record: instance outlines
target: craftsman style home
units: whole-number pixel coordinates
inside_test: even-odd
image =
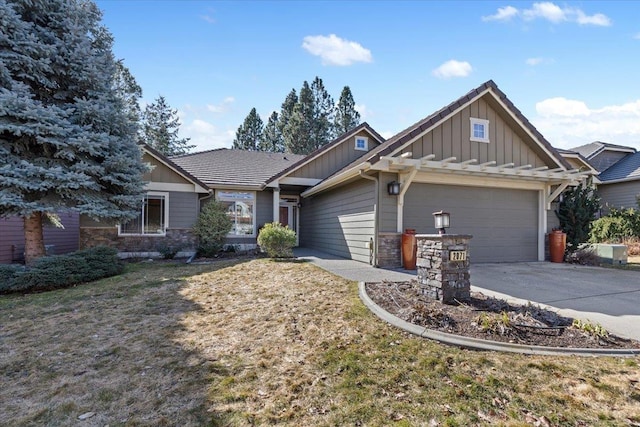
[[[243,248],[255,247],[258,230],[267,222],[278,221],[298,231],[299,245],[379,266],[400,266],[400,234],[408,228],[424,233],[434,233],[432,212],[443,210],[451,213],[451,233],[472,234],[470,258],[475,262],[505,262],[545,260],[545,234],[557,223],[551,209],[555,198],[569,185],[574,185],[591,172],[576,169],[534,128],[493,81],[488,81],[450,104],[387,140],[365,123],[307,156],[222,149],[167,158],[149,147],[144,147],[144,158],[155,167],[146,177],[148,191],[138,218],[126,224],[112,225],[97,223],[81,216],[80,235],[82,247],[103,244],[115,246],[122,252],[154,252],[159,245],[178,244],[193,251],[196,242],[190,230],[202,205],[214,198],[225,204],[234,225],[227,242]]]

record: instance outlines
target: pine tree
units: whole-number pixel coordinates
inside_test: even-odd
[[[316,76],[311,85],[311,89],[313,96],[312,131],[312,142],[314,150],[330,142],[334,136],[333,125],[334,101],[325,88],[322,79]]]
[[[295,106],[298,102],[298,97],[295,89],[292,89],[286,97],[284,101],[281,106],[281,111],[279,115],[278,122],[278,128],[283,139],[283,142],[285,145],[285,149],[287,150],[285,139],[286,128],[293,113]]]
[[[274,111],[269,118],[266,126],[265,127],[262,140],[259,146],[259,150],[271,152],[284,152],[284,142],[282,134],[279,127],[279,118],[278,113]]]
[[[345,133],[356,127],[360,124],[360,114],[355,108],[355,103],[349,86],[345,86],[342,91],[337,105],[335,109],[334,128],[337,136]]]
[[[592,179],[590,178],[575,187],[565,191],[562,199],[555,213],[559,220],[561,228],[567,235],[567,252],[571,253],[577,250],[580,244],[588,242],[591,228],[591,224],[601,207],[600,198],[595,188],[592,184]]]
[[[145,143],[167,156],[179,155],[187,153],[196,146],[187,144],[190,138],[179,138],[178,133],[179,133],[180,123],[177,110],[171,108],[161,94],[154,103],[147,105],[142,116],[142,138]]]
[[[129,117],[132,123],[136,123],[138,129],[141,118],[142,114],[139,102],[142,96],[142,89],[138,84],[128,68],[124,65],[123,60],[118,60],[116,63],[116,72],[114,76],[113,88],[118,97],[122,99],[124,106],[124,111]],[[140,133],[140,128],[137,132]]]
[[[236,137],[233,142],[233,148],[237,149],[253,151],[257,151],[262,144],[263,134],[263,122],[256,110],[256,108],[252,108],[252,109],[245,119],[242,125],[238,129],[236,133]]]
[[[87,0],[0,1],[0,160],[0,216],[18,215],[24,219],[26,263],[44,255],[42,218],[64,209],[72,209],[96,219],[125,220],[136,215],[143,196],[142,176],[146,169],[141,159],[141,152],[135,141],[136,125],[125,111],[126,107],[114,88],[117,65],[112,53],[112,37],[100,23],[101,14],[95,4]]]
[[[286,151],[296,154],[308,154],[315,150],[315,142],[313,139],[313,134],[314,100],[313,93],[307,81],[304,81],[300,91],[300,95],[286,126],[283,133]]]

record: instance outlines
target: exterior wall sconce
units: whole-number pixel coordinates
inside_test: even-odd
[[[435,225],[435,228],[439,230],[440,235],[446,234],[446,228],[450,228],[450,213],[442,211],[433,213]]]
[[[392,195],[396,196],[400,194],[400,183],[396,181],[393,181],[387,184],[388,195]]]

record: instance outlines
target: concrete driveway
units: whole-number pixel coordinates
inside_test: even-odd
[[[624,337],[640,340],[640,271],[634,271],[543,262],[522,263],[475,264],[470,267],[472,290],[520,303],[530,302],[548,306],[563,315],[598,323],[614,334]],[[417,272],[399,269],[386,269],[374,268],[365,263],[349,260],[306,248],[297,248],[295,252],[296,256],[310,261],[324,269],[351,280],[366,282],[384,280],[400,281],[415,278]]]
[[[636,271],[543,262],[529,263],[497,264],[481,264],[471,265],[471,282],[473,287],[492,292],[497,295],[547,305],[557,309],[561,314],[598,323],[617,335],[640,340],[640,271]]]

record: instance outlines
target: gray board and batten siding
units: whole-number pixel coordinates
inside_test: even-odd
[[[471,187],[414,183],[408,189],[405,199],[403,224],[407,228],[416,229],[417,233],[431,234],[435,233],[432,213],[441,210],[451,213],[451,228],[446,231],[453,234],[469,234],[473,236],[470,242],[470,262],[505,262],[536,261],[538,257],[538,191],[507,189]]]
[[[548,157],[540,148],[527,143],[531,139],[513,119],[498,113],[493,98],[486,96],[476,100],[464,109],[448,118],[441,124],[402,150],[403,154],[410,151],[415,159],[434,153],[436,161],[454,156],[457,162],[475,159],[480,163],[491,161],[496,161],[497,165],[512,163],[517,167],[529,164],[534,168],[547,165],[551,169],[557,167],[553,162],[543,160]],[[489,143],[470,141],[470,121],[471,117],[489,120]]]
[[[369,133],[363,130],[345,141],[326,150],[317,157],[288,174],[287,177],[298,178],[306,178],[325,179],[344,167],[350,164],[357,159],[361,158],[367,152],[355,149],[355,136],[368,138],[368,144],[367,151],[373,148],[379,144]]]
[[[375,222],[375,183],[368,180],[359,180],[317,195],[304,200],[301,212],[300,245],[320,250],[327,253],[369,263],[371,252],[367,244],[374,238]]]
[[[618,208],[631,208],[638,209],[639,207],[636,197],[640,197],[640,179],[626,182],[620,182],[611,184],[603,183],[598,186],[598,192],[600,196],[604,212],[608,211],[607,207],[610,206]]]

